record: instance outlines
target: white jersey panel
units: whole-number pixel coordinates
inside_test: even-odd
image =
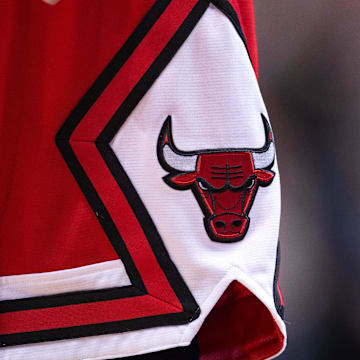
[[[59,294],[77,291],[94,290],[116,287],[126,286],[131,284],[123,264],[120,260],[115,260],[71,269],[49,272],[35,274],[17,275],[0,277],[0,285],[1,289],[0,296],[0,301],[27,298],[33,297]]]

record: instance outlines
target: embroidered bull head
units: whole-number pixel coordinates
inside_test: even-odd
[[[269,124],[264,115],[261,114],[265,131],[265,145],[259,149],[244,149],[240,148],[203,150],[187,152],[177,149],[173,142],[170,115],[165,121],[158,140],[158,156],[162,167],[170,173],[163,178],[167,184],[178,190],[185,190],[191,188],[204,214],[204,224],[210,238],[214,241],[225,243],[239,241],[246,235],[250,223],[249,213],[259,186],[266,186],[271,183],[275,175],[273,171],[269,170],[274,164],[275,152],[272,133]]]

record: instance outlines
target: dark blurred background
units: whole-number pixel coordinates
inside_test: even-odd
[[[255,0],[260,66],[260,83],[275,133],[282,186],[282,218],[280,234],[282,257],[280,280],[285,298],[289,342],[287,350],[279,359],[285,360],[360,359],[360,241],[360,66],[360,0],[343,1],[313,0],[297,1],[281,0],[273,1]]]

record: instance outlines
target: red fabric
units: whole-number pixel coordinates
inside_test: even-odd
[[[0,321],[0,334],[9,334],[71,327],[92,324],[96,324],[138,318],[155,315],[181,312],[183,308],[178,308],[170,304],[168,304],[149,295],[91,303],[61,306],[50,308],[21,311],[1,314]]]
[[[274,355],[280,351],[283,345],[284,338],[271,314],[258,298],[257,298],[246,288],[238,282],[232,282],[204,323],[198,334],[201,355],[200,360],[258,360],[265,359]]]
[[[0,54],[0,104],[1,108],[0,129],[0,156],[2,167],[0,179],[0,252],[2,256],[0,264],[0,275],[7,275],[43,272],[75,267],[118,258],[55,145],[54,136],[76,104],[125,41],[155,0],[108,1],[61,1],[55,6],[50,6],[40,1],[5,0],[0,2],[0,29],[1,33]]]

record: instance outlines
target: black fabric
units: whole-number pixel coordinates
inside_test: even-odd
[[[281,296],[278,289],[279,276],[280,264],[280,256],[281,258],[280,251],[280,243],[278,243],[277,252],[276,262],[274,278],[273,287],[274,300],[276,309],[281,318],[284,319],[284,312],[285,310],[283,304],[282,306]]]

